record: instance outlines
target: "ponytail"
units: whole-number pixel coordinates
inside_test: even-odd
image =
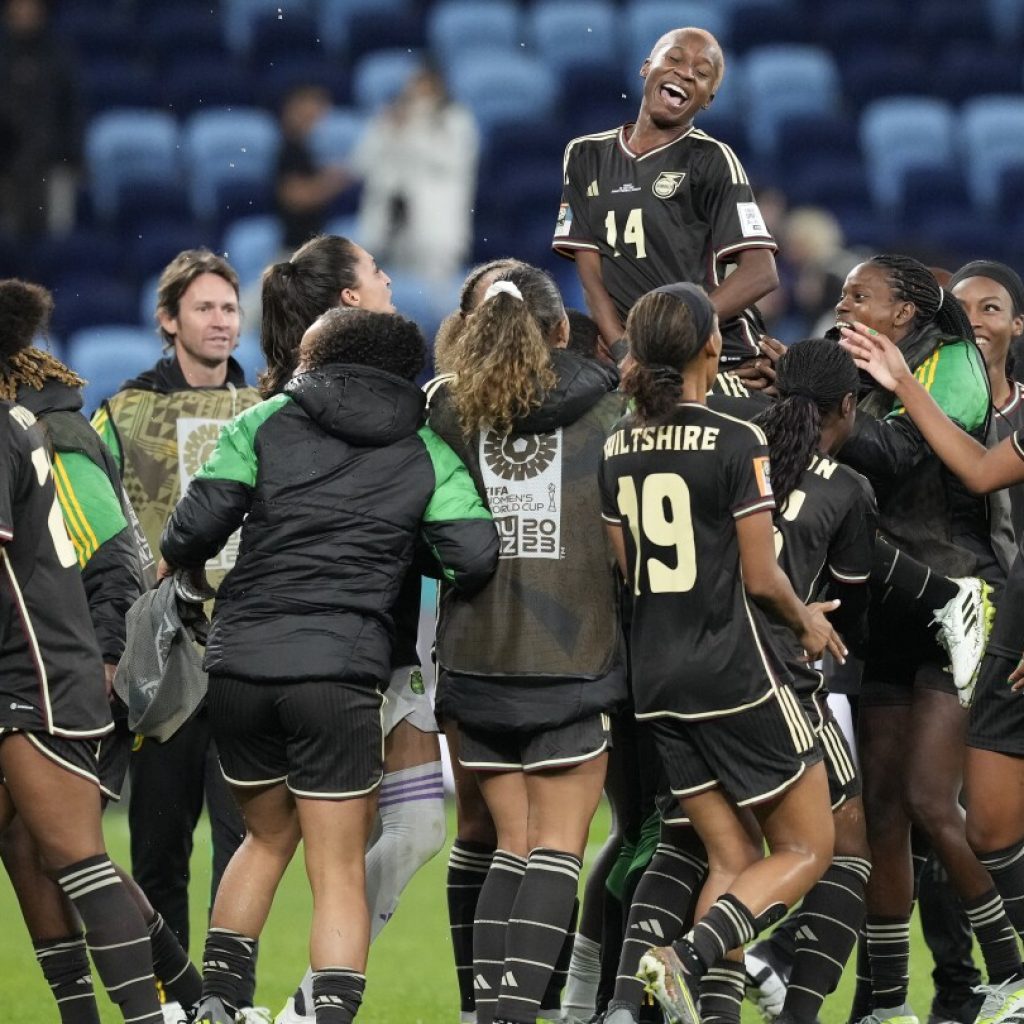
[[[624,373],[620,389],[633,400],[637,417],[643,423],[656,423],[667,417],[680,401],[683,376],[680,371],[663,364],[649,365],[634,361]]]

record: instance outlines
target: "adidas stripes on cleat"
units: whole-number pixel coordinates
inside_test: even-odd
[[[934,610],[932,622],[938,625],[938,640],[949,656],[951,672],[961,706],[970,706],[981,663],[994,618],[994,607],[990,599],[991,587],[981,579],[969,577],[952,580],[958,587],[958,594],[939,609]]]

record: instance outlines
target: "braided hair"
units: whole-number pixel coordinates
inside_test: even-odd
[[[946,336],[974,340],[973,328],[960,303],[949,292],[942,289],[929,269],[921,262],[911,257],[895,254],[883,254],[870,257],[869,263],[885,271],[890,289],[898,300],[913,303],[916,309],[912,327],[918,330],[932,323]]]
[[[19,387],[24,386],[40,391],[48,380],[56,380],[73,388],[82,388],[86,382],[64,364],[48,352],[32,345],[33,339],[45,333],[53,307],[52,293],[40,285],[17,279],[0,280],[0,400],[15,401]]]
[[[806,468],[820,439],[823,415],[838,410],[845,395],[858,394],[859,376],[852,357],[838,345],[825,339],[811,339],[791,345],[778,362],[776,369],[776,385],[780,399],[754,419],[767,436],[771,462],[772,487],[778,508],[782,509]]]

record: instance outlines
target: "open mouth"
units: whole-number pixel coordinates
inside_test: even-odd
[[[851,322],[847,321],[837,318],[835,324],[836,330],[845,328],[853,331],[853,325]]]
[[[675,109],[680,109],[686,104],[688,97],[685,91],[680,87],[672,83],[663,83],[659,91],[661,97],[668,107]]]

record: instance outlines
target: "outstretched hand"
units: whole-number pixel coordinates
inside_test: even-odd
[[[835,600],[808,604],[806,609],[808,614],[799,640],[806,653],[808,661],[816,661],[821,657],[825,650],[829,651],[838,663],[843,664],[848,653],[846,646],[827,618],[827,614],[837,609],[841,601]]]
[[[865,370],[884,388],[889,391],[895,391],[900,383],[910,376],[910,371],[900,350],[889,338],[859,322],[855,322],[851,329],[845,326],[840,329],[842,340],[838,343],[850,353],[859,369]]]

